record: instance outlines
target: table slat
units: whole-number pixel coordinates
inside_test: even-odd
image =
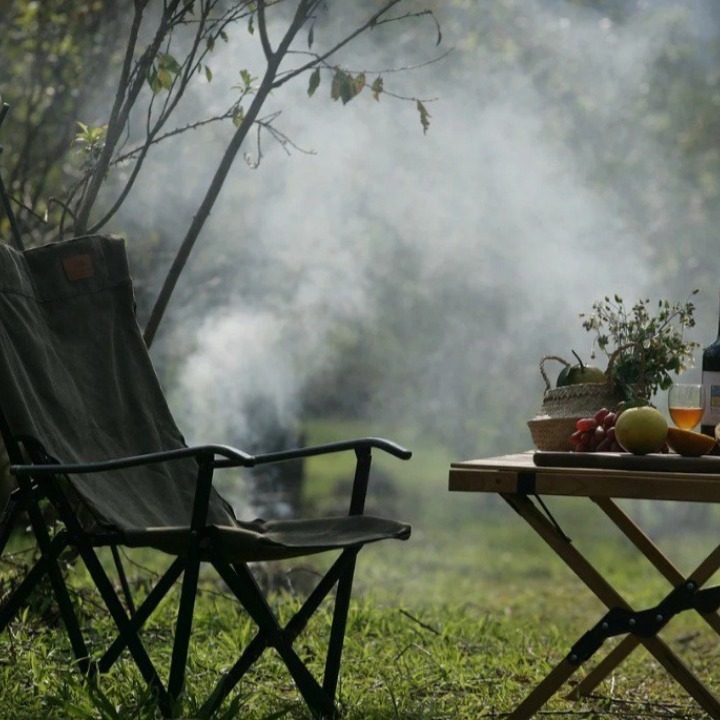
[[[452,466],[449,475],[449,491],[490,493],[505,492],[510,493],[531,491],[538,494],[577,497],[605,497],[631,499],[667,500],[716,503],[720,501],[720,477],[715,475],[682,473],[660,473],[633,471],[618,471],[576,468],[542,468],[532,465],[512,463],[494,465],[484,462]]]

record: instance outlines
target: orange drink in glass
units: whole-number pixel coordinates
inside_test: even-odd
[[[676,427],[686,430],[693,430],[701,421],[704,411],[704,397],[703,386],[699,384],[672,384],[668,394],[668,410],[671,418]]]

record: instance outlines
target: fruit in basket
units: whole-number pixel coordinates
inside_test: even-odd
[[[568,385],[588,383],[604,383],[608,380],[605,374],[600,368],[587,365],[582,366],[573,366],[568,374]]]
[[[695,457],[711,453],[714,448],[716,443],[714,438],[698,432],[672,427],[668,429],[667,438],[668,447],[676,453],[683,456]]]
[[[622,447],[629,452],[641,455],[661,451],[666,441],[668,434],[668,426],[665,417],[655,408],[648,406],[641,406],[625,409],[617,420],[615,427],[615,437]]]
[[[585,364],[573,349],[573,353],[579,362],[574,365],[568,365],[559,373],[556,383],[556,387],[562,387],[570,385],[593,383],[603,383],[607,382],[607,375],[599,368]]]

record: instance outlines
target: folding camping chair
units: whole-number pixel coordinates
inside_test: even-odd
[[[108,671],[126,648],[167,717],[179,713],[201,562],[212,566],[258,626],[257,633],[202,706],[202,716],[211,716],[267,647],[276,649],[313,714],[324,717],[335,716],[335,697],[357,551],[366,544],[388,538],[406,539],[411,531],[407,524],[363,514],[373,448],[407,460],[411,453],[386,439],[366,438],[256,456],[222,445],[187,446],[169,411],[135,320],[133,294],[123,240],[91,235],[24,251],[0,244],[0,428],[17,482],[0,523],[0,553],[4,550],[18,513],[26,513],[39,547],[40,559],[0,607],[0,633],[16,615],[41,580],[48,577],[79,668],[88,675]],[[212,486],[214,471],[347,451],[357,455],[348,515],[331,518],[241,522]],[[331,550],[339,551],[339,556],[287,625],[279,625],[247,563],[292,558]],[[116,625],[119,634],[100,657],[91,659],[57,558],[70,547],[83,561]],[[95,549],[108,546],[117,560],[119,546],[153,548],[175,557],[162,577],[136,608],[119,560],[117,566],[128,609],[122,603]],[[142,641],[141,628],[182,574],[182,581],[168,681],[164,684]],[[322,683],[317,681],[295,651],[293,643],[319,605],[337,585]],[[40,501],[54,506],[62,528],[52,535],[41,510]]]

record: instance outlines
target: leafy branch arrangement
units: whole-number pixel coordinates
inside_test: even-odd
[[[619,295],[593,303],[591,315],[580,314],[585,330],[596,333],[594,343],[609,359],[614,355],[614,361],[609,365],[610,378],[618,387],[627,400],[634,403],[648,403],[657,390],[667,390],[673,382],[671,373],[678,374],[692,365],[694,350],[700,345],[684,338],[684,330],[695,326],[694,314],[695,306],[690,298],[698,293],[697,288],[684,303],[671,303],[667,300],[659,300],[654,314],[649,299],[640,299],[629,310]]]

